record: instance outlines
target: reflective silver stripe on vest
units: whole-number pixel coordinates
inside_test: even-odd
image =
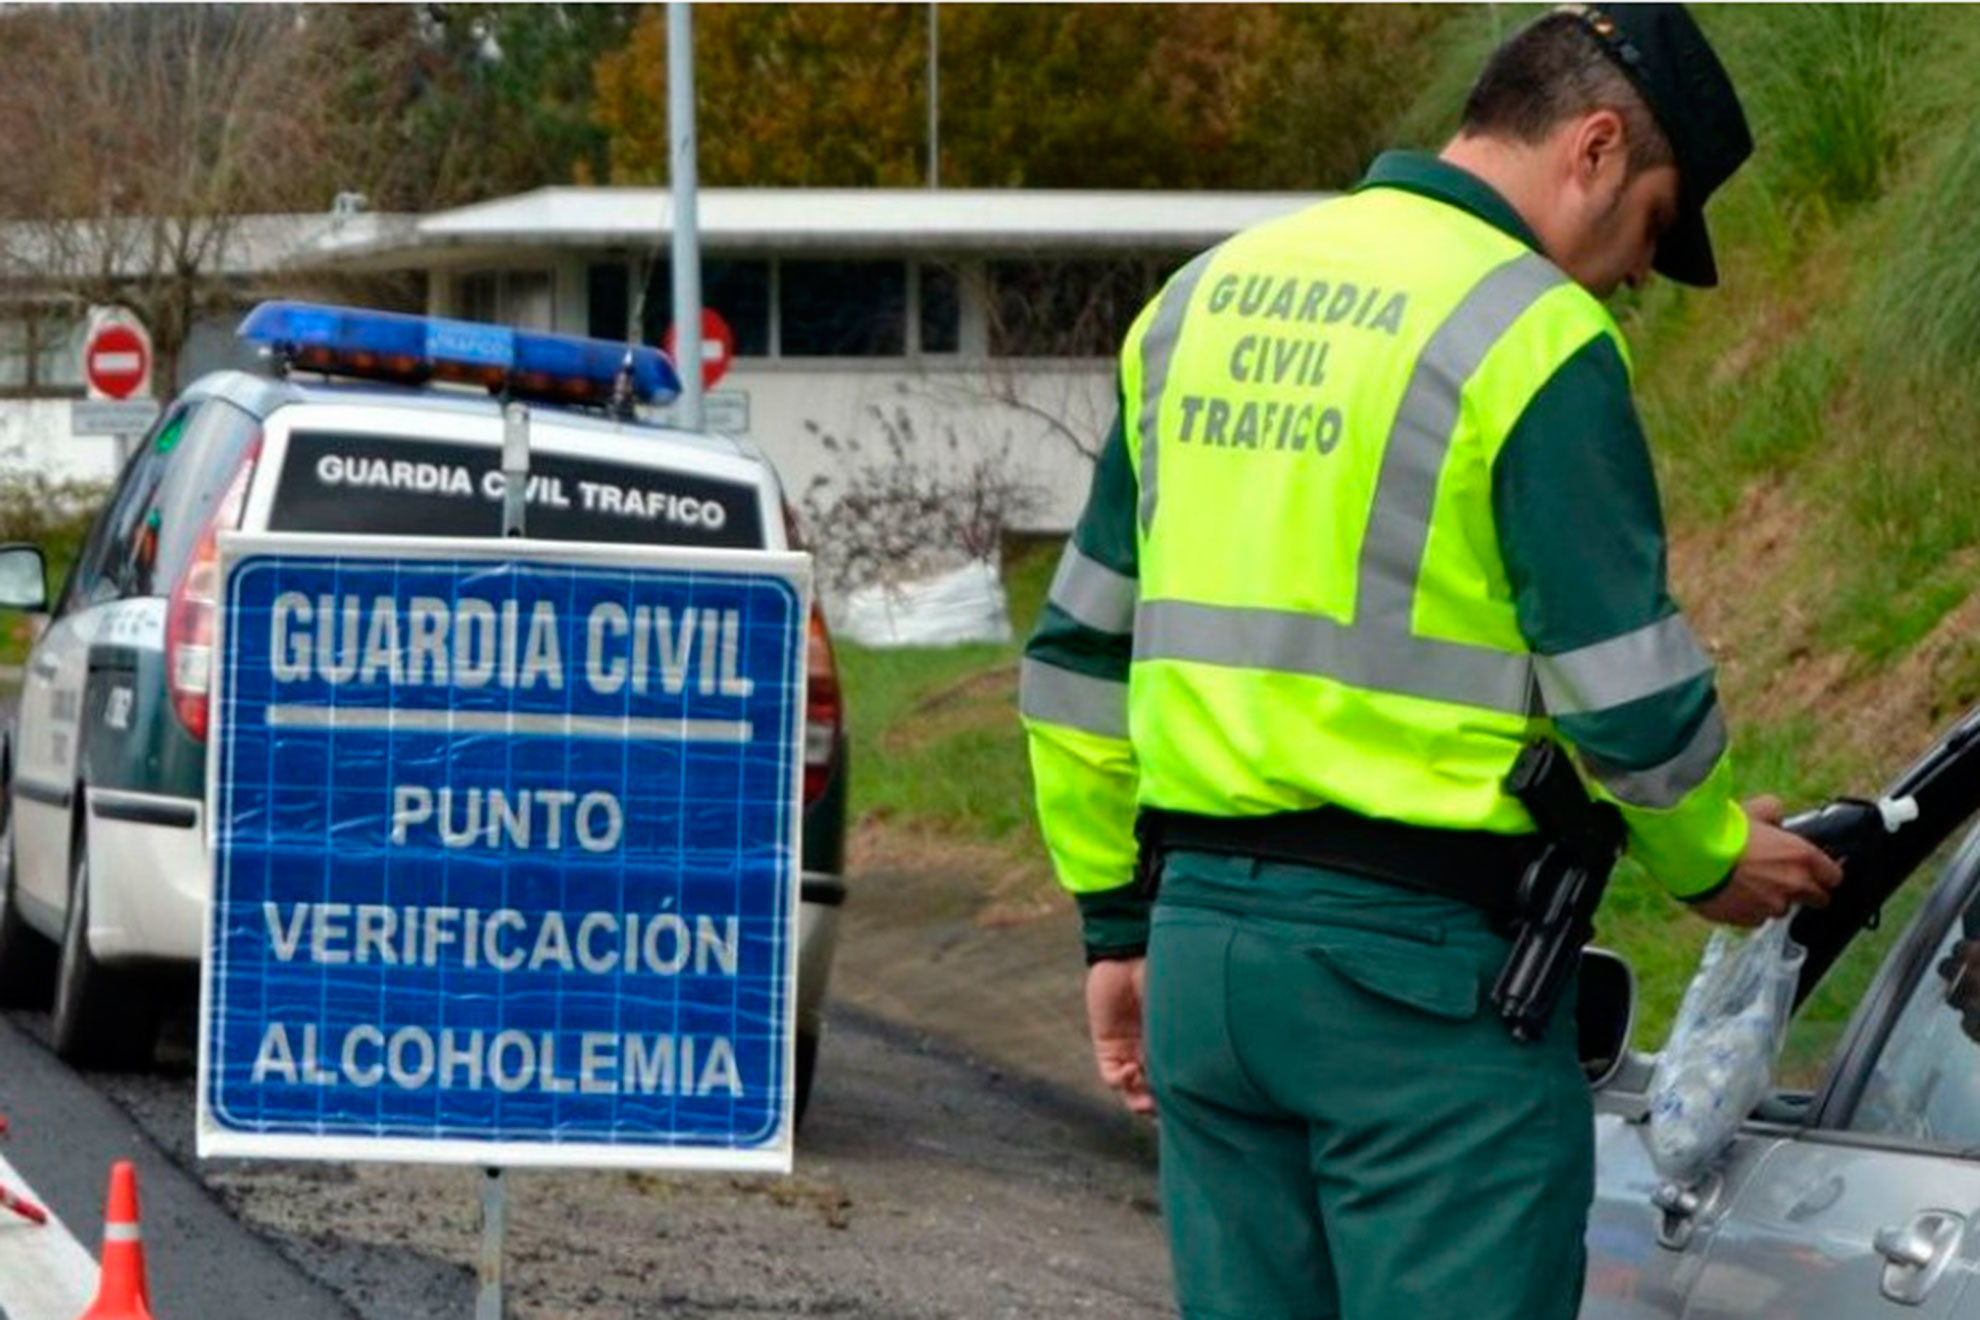
[[[1113,738],[1126,739],[1128,735],[1127,707],[1129,691],[1125,682],[1096,678],[1027,658],[1020,665],[1019,708],[1023,717]]]
[[[1709,671],[1713,665],[1682,616],[1675,613],[1653,624],[1603,642],[1556,655],[1535,657],[1536,673],[1548,712],[1555,716],[1609,710],[1662,692]]]
[[[1629,770],[1608,766],[1584,754],[1583,760],[1599,782],[1626,805],[1652,809],[1668,809],[1675,806],[1707,779],[1727,748],[1727,730],[1720,709],[1714,705],[1684,749],[1664,763],[1647,769]]]
[[[1216,606],[1161,600],[1144,602],[1136,612],[1134,661],[1174,660],[1324,677],[1368,690],[1426,698],[1519,715],[1533,713],[1535,697],[1528,655],[1343,625],[1324,616],[1281,610]]]
[[[1415,365],[1387,439],[1358,572],[1356,622],[1352,625],[1298,612],[1154,601],[1138,607],[1135,629],[1135,660],[1171,659],[1326,677],[1370,691],[1426,698],[1519,715],[1538,714],[1540,698],[1530,655],[1412,635],[1411,618],[1438,482],[1456,430],[1461,391],[1493,346],[1538,299],[1567,278],[1545,258],[1529,252],[1495,268],[1467,294],[1428,340]],[[1152,512],[1152,483],[1146,475],[1154,439],[1150,425],[1163,385],[1150,352],[1143,382],[1143,526]],[[1170,308],[1164,305],[1148,335],[1152,342]],[[1171,329],[1164,352],[1174,348]]]
[[[1060,561],[1048,597],[1049,602],[1083,626],[1104,633],[1124,635],[1132,628],[1138,585],[1135,578],[1118,573],[1084,554],[1069,540]]]
[[[1140,450],[1137,476],[1140,484],[1139,521],[1144,534],[1151,528],[1157,502],[1159,457],[1158,426],[1160,403],[1185,313],[1195,289],[1217,249],[1212,249],[1197,256],[1170,281],[1142,340],[1142,386],[1138,418]]]
[[[1539,254],[1527,253],[1492,270],[1462,300],[1426,343],[1407,383],[1384,450],[1359,567],[1355,616],[1360,622],[1407,634],[1426,548],[1438,483],[1456,429],[1461,391],[1490,350],[1533,303],[1568,277]]]

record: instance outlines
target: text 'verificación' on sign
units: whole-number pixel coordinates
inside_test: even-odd
[[[508,562],[487,551],[454,557],[250,553],[230,564],[213,801],[216,863],[201,1085],[218,1150],[233,1136],[321,1138],[435,1141],[454,1159],[476,1144],[749,1149],[786,1140],[806,593],[802,566],[762,572],[568,562],[537,548]]]

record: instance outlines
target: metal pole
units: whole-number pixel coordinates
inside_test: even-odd
[[[676,331],[676,367],[681,380],[678,415],[685,430],[699,431],[703,424],[701,297],[698,234],[695,108],[690,5],[683,0],[670,0],[668,7],[669,113],[672,160],[671,179],[674,219],[672,236],[673,314]]]
[[[502,1169],[486,1167],[482,1187],[482,1234],[478,1267],[479,1286],[474,1313],[475,1320],[504,1320],[503,1242],[506,1228],[506,1191]]]
[[[477,1273],[479,1281],[473,1320],[504,1320],[504,1245],[507,1205],[505,1180],[501,1168],[485,1167],[482,1188],[482,1230]],[[501,461],[503,477],[502,536],[509,539],[525,536],[527,489],[530,468],[529,411],[525,404],[511,400],[503,405],[503,439]]]
[[[503,409],[504,431],[502,458],[504,485],[502,532],[503,537],[519,537],[525,534],[527,484],[530,470],[529,433],[529,415],[526,405],[512,401],[505,404]]]
[[[930,0],[928,8],[927,110],[928,116],[926,184],[929,189],[939,188],[939,8],[935,0]]]

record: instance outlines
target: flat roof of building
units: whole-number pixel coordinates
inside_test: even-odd
[[[1197,250],[1253,224],[1313,204],[1323,193],[1285,193],[884,189],[703,189],[697,199],[697,219],[702,248],[709,251],[1002,253]],[[296,252],[297,262],[369,268],[459,264],[541,253],[547,248],[663,250],[674,223],[673,198],[666,188],[551,187],[365,229],[354,227],[320,236]]]

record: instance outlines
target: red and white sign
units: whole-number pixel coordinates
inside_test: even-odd
[[[703,387],[709,390],[726,373],[734,357],[736,339],[726,321],[714,309],[704,308],[702,312],[701,347]],[[663,335],[661,348],[679,367],[676,327],[671,324]]]
[[[141,325],[129,319],[106,319],[98,320],[90,331],[83,350],[83,373],[92,398],[121,400],[149,394],[153,352],[150,339]]]

